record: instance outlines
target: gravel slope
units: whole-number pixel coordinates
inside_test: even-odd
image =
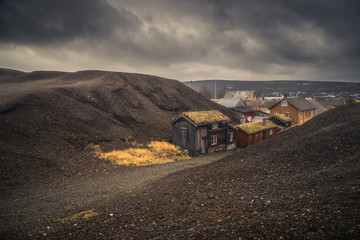
[[[112,203],[96,209],[102,214],[87,220],[80,220],[63,224],[54,225],[46,232],[48,238],[53,239],[214,239],[337,239],[360,239],[360,125],[360,104],[355,104],[329,111],[311,120],[305,124],[287,131],[273,138],[246,149],[239,149],[225,158],[209,165],[179,172],[163,179],[144,192],[115,199]]]
[[[36,189],[30,191],[24,189],[9,197],[2,197],[0,200],[0,210],[1,214],[0,225],[0,231],[2,235],[10,238],[23,237],[30,234],[35,235],[42,229],[59,219],[65,218],[82,211],[99,205],[110,204],[115,199],[124,195],[128,195],[143,191],[150,187],[152,183],[166,176],[179,171],[208,164],[218,160],[230,154],[232,152],[221,152],[223,153],[212,154],[187,160],[178,161],[173,163],[140,167],[120,167],[105,171],[94,177],[85,177],[76,179],[66,186],[40,186]]]

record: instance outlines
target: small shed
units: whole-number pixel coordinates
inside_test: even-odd
[[[172,140],[174,144],[188,150],[190,155],[197,155],[203,153],[208,153],[216,151],[234,148],[236,147],[236,142],[235,137],[236,129],[229,125],[230,119],[219,111],[215,110],[210,111],[203,111],[185,112],[171,121],[173,132]]]
[[[288,117],[285,116],[285,114],[277,114],[279,115],[274,115],[270,117],[269,116],[269,120],[282,127],[285,128],[291,127],[292,123],[292,120]]]
[[[247,123],[239,125],[236,126],[237,132],[237,146],[246,147],[250,146],[259,142],[275,136],[277,132],[278,126],[274,123],[265,119],[263,121]]]
[[[252,120],[255,116],[255,111],[252,109],[248,108],[244,106],[239,106],[241,107],[237,107],[232,110],[234,110],[238,113],[243,117],[245,118],[247,122],[251,122]]]

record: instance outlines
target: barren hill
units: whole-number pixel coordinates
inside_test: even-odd
[[[96,209],[103,214],[88,220],[83,220],[55,227],[48,237],[52,239],[57,239],[73,237],[79,239],[93,238],[112,239],[170,239],[359,239],[360,235],[360,161],[360,103],[337,108],[312,119],[303,125],[291,129],[273,138],[246,149],[238,149],[232,155],[212,164],[176,173],[154,184],[152,188],[138,194],[118,199],[109,205]]]
[[[61,72],[39,71],[28,73],[6,69],[0,69],[0,142],[1,168],[1,189],[12,189],[13,185],[30,184],[39,181],[50,181],[51,177],[84,174],[89,166],[106,168],[107,164],[92,157],[91,153],[86,151],[86,146],[91,143],[98,144],[105,150],[110,150],[127,147],[131,141],[144,142],[154,140],[169,139],[171,135],[171,129],[170,120],[182,111],[217,109],[236,120],[227,109],[208,100],[189,88],[177,81],[154,76],[138,74],[100,71],[82,71],[73,73]]]

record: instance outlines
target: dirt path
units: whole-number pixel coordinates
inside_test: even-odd
[[[20,197],[1,198],[0,203],[1,220],[0,221],[1,231],[32,231],[58,219],[66,217],[84,210],[88,210],[93,206],[99,204],[103,204],[113,199],[127,194],[133,192],[146,189],[152,183],[168,175],[182,170],[196,167],[214,162],[230,154],[232,152],[224,152],[166,164],[141,167],[130,167],[123,171],[119,171],[109,175],[104,174],[94,178],[88,178],[72,183],[72,185],[65,187],[50,188],[46,191],[40,191],[31,195]]]

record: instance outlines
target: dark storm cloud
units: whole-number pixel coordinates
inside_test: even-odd
[[[33,1],[27,0],[0,1],[0,42],[24,46],[31,46],[30,54],[40,53],[49,57],[52,53],[54,58],[59,55],[50,51],[50,47],[57,47],[66,55],[70,52],[73,63],[79,63],[85,53],[92,58],[93,65],[101,67],[111,64],[115,66],[129,66],[137,71],[139,66],[143,69],[156,69],[155,75],[170,72],[172,77],[184,79],[183,74],[208,77],[218,77],[224,74],[224,78],[249,78],[253,79],[270,78],[307,79],[358,80],[360,75],[360,1],[356,0],[224,0],[193,0],[189,1],[167,0],[83,0],[65,1],[55,0],[49,1],[43,0]],[[43,45],[51,46],[44,50]]]
[[[298,62],[316,60],[321,56],[328,57],[321,47],[316,44],[322,45],[329,52],[336,53],[333,57],[341,57],[342,53],[347,58],[351,52],[358,58],[360,54],[359,49],[360,32],[358,29],[360,25],[360,2],[356,0],[350,1],[332,1],[326,0],[315,1],[293,0],[291,1],[283,0],[273,1],[250,1],[230,2],[228,8],[230,21],[225,18],[225,22],[231,22],[234,23],[226,28],[241,28],[264,43],[275,55],[288,60]],[[320,42],[311,41],[316,39]]]
[[[123,9],[116,10],[108,5],[105,1],[99,0],[73,0],[69,1],[57,0],[2,0],[0,3],[0,27],[1,31],[0,38],[1,41],[9,41],[19,43],[31,43],[40,44],[71,40],[78,38],[99,38],[110,35],[115,27],[127,30],[136,24],[136,17],[130,13]]]

